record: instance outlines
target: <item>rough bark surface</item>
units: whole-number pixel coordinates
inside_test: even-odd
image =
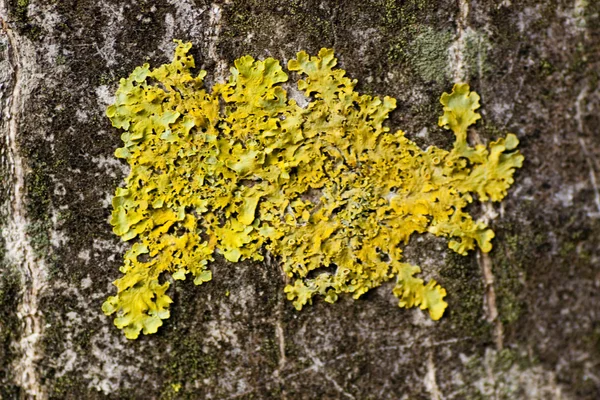
[[[430,399],[600,399],[600,2],[596,0],[337,0],[237,0],[208,2],[201,0],[0,0],[2,31],[0,35],[0,228],[0,398],[56,399],[147,398]],[[345,298],[332,306],[320,301],[298,313],[284,295],[285,280],[276,262],[231,264],[221,259],[213,264],[213,282],[197,288],[190,281],[172,288],[172,316],[157,334],[129,342],[101,311],[101,303],[111,293],[125,247],[109,226],[110,199],[128,171],[125,164],[112,156],[121,139],[104,114],[120,79],[145,61],[154,66],[170,61],[174,37],[193,42],[197,63],[214,80],[222,79],[233,60],[243,54],[287,60],[302,48],[314,54],[322,47],[334,47],[342,66],[365,93],[394,96],[400,104],[389,123],[422,145],[449,146],[452,138],[436,124],[440,110],[439,95],[461,79],[482,95],[482,119],[472,132],[484,143],[510,131],[518,135],[526,161],[505,201],[486,208],[474,205],[474,212],[487,217],[496,234],[491,254],[454,255],[444,241],[425,235],[407,245],[406,257],[447,288],[449,306],[443,319],[433,323],[422,311],[399,309],[389,287],[378,288],[357,301]]]

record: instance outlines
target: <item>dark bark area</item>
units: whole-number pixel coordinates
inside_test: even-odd
[[[0,201],[0,398],[170,398],[543,399],[597,399],[600,393],[600,1],[384,0],[238,0],[220,1],[0,0],[4,28],[0,37],[0,176],[2,180]],[[448,148],[453,138],[436,125],[441,109],[438,97],[462,79],[481,95],[482,117],[473,130],[485,143],[513,131],[518,137],[525,160],[506,199],[488,210],[495,233],[488,271],[475,251],[465,257],[450,252],[445,241],[425,235],[407,245],[406,257],[446,287],[449,306],[443,319],[433,323],[422,311],[399,309],[388,285],[374,290],[356,301],[346,297],[332,305],[319,301],[299,312],[284,297],[285,280],[277,263],[212,263],[213,281],[198,288],[188,281],[171,287],[171,317],[158,333],[129,342],[101,311],[102,301],[113,292],[124,248],[109,226],[110,198],[127,173],[126,165],[113,156],[121,138],[103,113],[121,78],[146,61],[155,67],[171,59],[174,38],[191,41],[198,68],[207,70],[209,83],[223,78],[234,59],[246,54],[288,60],[302,49],[314,54],[322,47],[333,47],[341,65],[358,82],[360,92],[399,99],[388,126],[403,130],[423,148],[432,145]],[[479,204],[473,204],[474,215],[484,214]],[[490,309],[490,289],[495,297],[496,308]]]

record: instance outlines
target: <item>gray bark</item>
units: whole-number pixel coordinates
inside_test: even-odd
[[[600,399],[600,2],[596,0],[402,0],[268,0],[160,0],[156,1],[66,0],[0,0],[3,27],[0,36],[0,227],[0,398],[157,398],[552,399]],[[425,148],[430,145],[448,148],[452,139],[436,123],[441,110],[438,97],[456,81],[466,81],[481,95],[483,120],[474,131],[486,142],[514,131],[526,160],[505,200],[485,209],[475,204],[473,213],[488,215],[496,236],[491,254],[459,256],[447,249],[446,241],[425,235],[406,246],[407,259],[447,288],[449,307],[441,321],[431,322],[423,311],[399,309],[388,285],[377,289],[357,301],[345,297],[333,305],[318,301],[298,313],[282,293],[285,282],[277,263],[229,263],[221,259],[212,264],[214,281],[197,288],[190,281],[173,287],[171,317],[158,333],[129,342],[101,311],[101,303],[111,293],[125,247],[109,226],[110,198],[127,173],[127,166],[112,156],[121,139],[104,114],[120,79],[145,62],[157,66],[170,60],[175,38],[193,42],[197,66],[208,71],[209,83],[222,79],[233,60],[245,54],[289,60],[301,49],[314,54],[322,47],[333,47],[348,76],[358,79],[360,92],[397,97],[399,106],[389,122]]]

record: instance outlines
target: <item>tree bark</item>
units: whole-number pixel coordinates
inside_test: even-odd
[[[220,0],[127,0],[0,0],[0,137],[0,398],[75,399],[117,398],[450,399],[600,399],[600,2],[596,0],[332,0]],[[271,56],[286,62],[302,49],[315,55],[321,47],[332,47],[349,77],[358,79],[359,92],[397,98],[398,107],[388,124],[422,146],[450,147],[453,138],[436,124],[441,111],[439,96],[461,80],[481,95],[482,117],[471,132],[486,144],[511,131],[518,136],[525,162],[503,202],[472,206],[472,214],[486,218],[496,234],[490,254],[455,255],[444,240],[427,235],[412,240],[405,248],[406,259],[446,287],[449,306],[444,317],[435,323],[419,309],[399,309],[388,285],[375,289],[356,301],[343,296],[333,306],[320,300],[298,312],[284,296],[285,279],[277,262],[232,264],[220,258],[211,265],[214,281],[196,288],[190,281],[171,286],[171,317],[157,333],[130,342],[101,311],[101,303],[112,294],[126,244],[121,243],[108,224],[111,197],[127,173],[127,166],[113,155],[121,136],[104,115],[121,78],[146,61],[154,67],[171,60],[174,38],[192,42],[197,68],[206,69],[208,85],[223,79],[236,58],[248,54],[260,59]]]

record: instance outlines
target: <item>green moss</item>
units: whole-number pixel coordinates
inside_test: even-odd
[[[453,33],[449,31],[437,31],[427,26],[410,44],[406,56],[411,66],[425,82],[434,81],[440,83],[444,83],[448,81],[448,51],[453,39]]]
[[[433,28],[432,19],[439,11],[439,4],[430,1],[412,0],[400,2],[392,0],[384,0],[383,5],[383,11],[382,30],[388,38],[386,54],[389,63],[400,64],[402,69],[411,69],[416,76],[427,82],[436,81],[441,87],[447,83],[448,49],[454,35],[448,30],[437,30]]]
[[[4,248],[0,246],[0,360],[3,360],[0,364],[0,398],[17,398],[18,388],[12,384],[12,362],[16,355],[12,346],[19,338],[21,330],[21,324],[15,312],[20,301],[21,285],[21,281],[20,276],[15,268],[7,264],[2,252]]]
[[[56,272],[51,253],[50,231],[53,225],[51,218],[51,187],[52,187],[50,175],[53,168],[61,163],[57,160],[52,165],[40,160],[45,158],[46,154],[41,149],[40,154],[31,150],[29,166],[29,171],[25,178],[25,182],[27,195],[26,207],[30,220],[26,228],[28,236],[36,258],[45,260],[46,265],[49,267],[50,277]]]
[[[69,375],[63,375],[65,376],[56,377],[53,381],[52,390],[49,397],[57,399],[60,398],[64,398],[69,395],[73,395],[78,388],[78,383]]]
[[[9,8],[12,18],[16,23],[20,31],[31,40],[38,40],[42,33],[43,33],[41,27],[30,22],[28,12],[30,1],[28,0],[9,0]]]
[[[448,292],[449,313],[448,314],[449,326],[444,333],[449,339],[468,332],[474,343],[485,343],[491,340],[491,333],[490,326],[481,322],[484,317],[483,312],[484,308],[482,292],[484,291],[480,272],[473,259],[464,257],[448,251],[445,264],[440,271],[440,275]]]
[[[117,81],[116,77],[106,73],[101,73],[98,79],[99,86],[100,85],[110,85],[116,82]]]
[[[60,54],[61,55],[57,55],[55,59],[55,64],[58,66],[67,64],[66,63],[66,58],[64,55]]]
[[[413,26],[417,24],[420,16],[425,14],[428,10],[435,6],[432,1],[424,0],[410,0],[402,2],[398,2],[397,0],[384,0],[384,24],[390,29],[402,29],[403,26]]]
[[[516,235],[508,235],[502,244],[502,248],[494,254],[493,261],[493,265],[494,283],[497,300],[499,317],[505,326],[511,324],[519,319],[525,308],[525,304],[520,296],[524,286],[524,276],[523,261],[518,255],[519,248],[515,246],[523,246],[522,238]]]
[[[170,363],[169,361],[164,370],[166,376],[160,396],[161,399],[195,398],[191,395],[195,390],[194,383],[209,378],[213,378],[217,372],[222,354],[217,350],[211,353],[206,352],[201,339],[192,334],[181,338],[179,345],[173,348],[169,355]]]
[[[509,400],[527,397],[530,389],[531,382],[521,375],[530,374],[539,378],[537,385],[545,385],[544,379],[548,379],[538,367],[540,363],[535,358],[531,358],[528,353],[517,349],[506,349],[499,351],[487,349],[484,354],[472,356],[466,363],[461,379],[465,383],[454,393],[460,398],[485,400],[491,398],[502,400]]]
[[[464,61],[467,67],[468,77],[481,79],[493,69],[489,61],[488,52],[492,49],[492,45],[487,35],[477,31],[469,30],[465,38]]]
[[[103,310],[108,315],[116,313],[115,323],[130,338],[155,332],[170,315],[169,282],[160,283],[161,274],[168,271],[175,280],[184,280],[190,273],[198,286],[213,279],[208,264],[216,251],[230,261],[263,260],[263,249],[281,258],[284,271],[292,281],[284,290],[298,311],[317,295],[332,303],[344,292],[356,298],[396,276],[394,291],[400,306],[427,309],[434,320],[440,319],[446,307],[445,292],[434,279],[427,283],[416,277],[421,268],[402,262],[402,248],[413,234],[427,232],[450,239],[449,248],[462,255],[478,246],[484,252],[490,251],[494,233],[481,221],[476,221],[464,210],[475,192],[481,201],[501,201],[512,183],[514,171],[522,165],[523,157],[516,149],[518,141],[513,133],[490,143],[489,149],[482,145],[471,147],[467,142],[467,129],[479,119],[479,96],[462,83],[440,97],[444,112],[437,123],[454,134],[455,142],[451,152],[430,146],[425,152],[398,131],[393,133],[383,124],[396,105],[396,99],[359,94],[355,89],[357,81],[349,79],[337,65],[332,49],[322,49],[315,58],[302,51],[288,63],[288,70],[299,73],[298,87],[310,101],[306,109],[297,105],[280,85],[289,78],[275,58],[258,61],[247,55],[235,61],[228,82],[214,85],[210,93],[202,86],[206,71],[191,76],[194,60],[188,53],[192,45],[179,42],[173,62],[150,71],[149,64],[136,68],[128,78],[121,80],[115,103],[106,110],[114,126],[123,129],[123,146],[115,154],[129,162],[131,169],[126,188],[117,188],[111,222],[114,232],[127,241],[138,238],[124,257],[123,277],[114,282],[119,292],[104,303]]]
[[[17,0],[16,2],[15,13],[18,17],[21,22],[26,22],[27,20],[28,8],[29,4],[29,0]]]
[[[548,76],[555,72],[555,67],[549,60],[545,59],[541,59],[540,61],[539,59],[539,65],[538,67],[542,76]]]
[[[30,243],[35,253],[38,258],[45,258],[48,256],[50,248],[50,243],[49,230],[51,226],[51,221],[47,220],[38,220],[30,223],[27,227],[27,233],[30,239]]]
[[[44,241],[41,237],[44,227],[48,227],[50,215],[49,211],[51,202],[50,191],[51,186],[49,173],[50,167],[47,163],[38,161],[38,156],[36,153],[30,163],[30,167],[31,171],[26,175],[25,182],[27,194],[27,201],[26,205],[28,214],[36,221],[31,227],[28,227],[32,234],[36,236],[35,241]],[[47,248],[39,247],[42,252]]]

